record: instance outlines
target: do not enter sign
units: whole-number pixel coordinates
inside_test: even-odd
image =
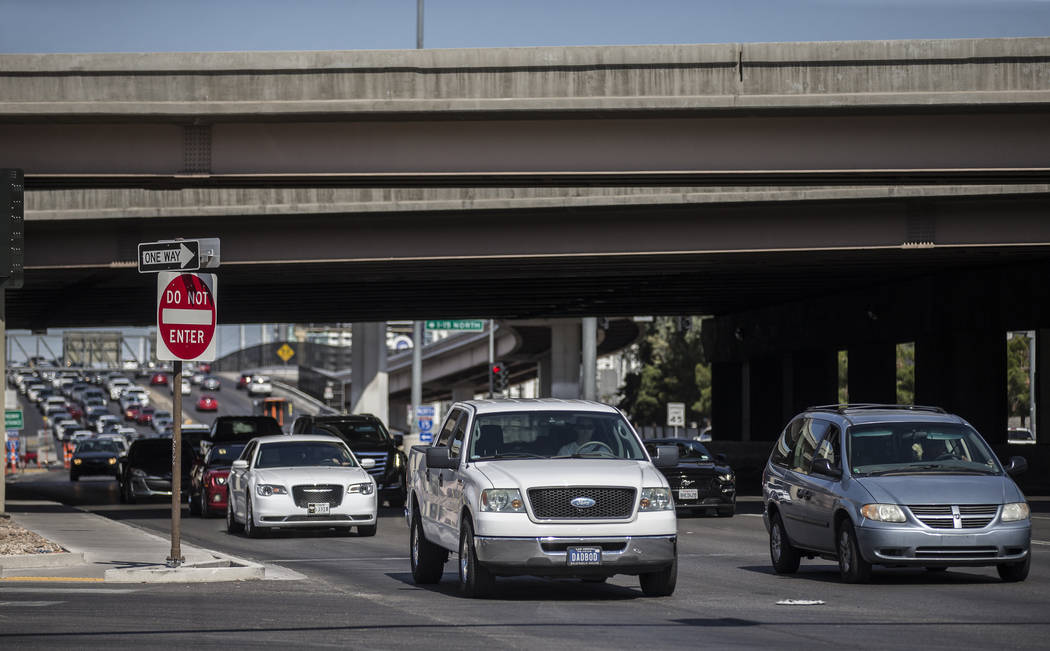
[[[214,361],[216,357],[216,276],[212,274],[162,272],[158,274],[157,340],[157,359],[165,361]]]

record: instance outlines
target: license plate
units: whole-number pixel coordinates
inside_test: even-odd
[[[678,491],[678,496],[680,500],[694,500],[698,499],[698,489],[682,489]]]
[[[590,565],[601,565],[601,549],[597,547],[569,547],[567,551],[567,564],[571,566]]]
[[[309,503],[307,506],[308,510],[308,514],[326,515],[330,513],[330,503]]]

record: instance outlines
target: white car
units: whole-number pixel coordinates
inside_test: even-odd
[[[108,389],[111,400],[117,401],[125,390],[133,386],[129,379],[123,378],[114,378],[108,385]]]
[[[374,460],[368,459],[359,462],[344,442],[337,437],[322,435],[284,435],[253,438],[246,446],[239,459],[233,462],[228,481],[226,524],[229,533],[242,529],[248,537],[261,537],[274,527],[333,527],[347,532],[355,526],[359,536],[374,536],[377,529],[377,499],[375,482],[365,469],[375,466]]]
[[[270,379],[266,376],[254,376],[248,386],[248,392],[250,396],[260,395],[269,396],[272,392],[272,385]]]
[[[145,406],[149,405],[149,397],[148,392],[140,387],[124,390],[120,398],[121,409],[126,410],[130,404],[137,403]]]

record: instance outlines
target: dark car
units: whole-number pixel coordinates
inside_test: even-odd
[[[406,457],[398,448],[402,441],[402,435],[391,436],[382,422],[375,416],[368,414],[353,415],[304,415],[297,418],[292,425],[292,434],[323,434],[336,436],[344,440],[358,459],[373,459],[376,465],[367,471],[376,481],[379,500],[385,499],[391,507],[399,507],[404,505],[406,498]]]
[[[677,445],[679,453],[679,462],[677,467],[660,469],[667,479],[673,494],[677,512],[715,509],[720,517],[729,517],[735,514],[735,475],[723,454],[711,454],[703,444],[692,439],[664,438],[646,440],[645,444],[651,455],[655,455],[656,446]]]
[[[253,438],[260,436],[283,435],[284,433],[277,421],[269,416],[220,416],[215,419],[207,438],[201,443],[202,451],[206,452],[212,446],[219,443],[247,442]]]
[[[247,443],[219,443],[211,448],[206,455],[195,463],[191,471],[191,484],[187,498],[190,514],[206,517],[225,512],[227,505],[227,480],[233,461],[237,460]]]
[[[70,468],[70,481],[78,481],[81,476],[100,475],[106,475],[119,479],[119,471],[118,460],[124,451],[116,441],[103,439],[88,439],[82,441],[75,449]]]
[[[170,497],[172,493],[172,438],[151,438],[133,441],[126,457],[120,458],[120,497],[122,502],[133,503],[137,500],[153,497]],[[181,455],[182,475],[182,486],[187,489],[190,484],[190,470],[194,459],[192,450],[183,442]]]
[[[206,376],[201,382],[202,389],[210,391],[221,391],[221,384],[219,378],[212,376]]]

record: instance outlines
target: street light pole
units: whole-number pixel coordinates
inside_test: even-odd
[[[417,0],[417,26],[416,45],[416,49],[423,49],[424,31],[424,0]]]

